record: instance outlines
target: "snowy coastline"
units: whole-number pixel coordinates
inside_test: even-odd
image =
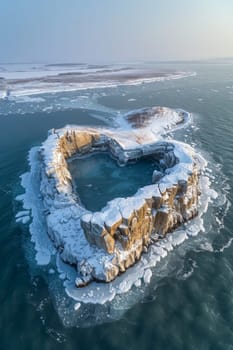
[[[176,79],[195,76],[196,72],[157,72],[146,67],[130,65],[107,65],[105,66],[77,64],[71,65],[23,65],[3,65],[0,71],[0,99],[5,97],[7,88],[10,93],[10,99],[26,96],[37,95],[47,93],[54,93],[67,91],[92,90],[98,88],[113,88],[121,86],[130,86]]]

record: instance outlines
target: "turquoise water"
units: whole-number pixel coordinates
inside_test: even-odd
[[[0,293],[0,349],[7,349],[90,349],[172,349],[233,349],[233,258],[232,231],[233,223],[231,206],[224,217],[225,206],[215,200],[205,217],[204,225],[207,233],[190,240],[173,252],[170,259],[165,259],[163,268],[152,280],[143,302],[139,302],[126,312],[121,320],[88,328],[65,328],[58,317],[51,291],[52,287],[47,285],[40,270],[36,274],[27,256],[30,252],[25,252],[25,243],[31,238],[27,227],[23,227],[15,223],[14,216],[19,205],[13,198],[21,191],[19,176],[28,169],[27,154],[32,146],[40,144],[46,137],[48,128],[62,126],[67,123],[86,124],[104,124],[91,116],[92,112],[86,109],[67,109],[62,105],[60,112],[54,111],[50,113],[40,111],[40,106],[29,105],[18,105],[11,102],[10,106],[0,103],[0,168],[0,254],[1,258],[0,271],[1,288]],[[199,65],[195,66],[181,66],[177,69],[195,70],[199,74],[195,77],[135,87],[127,87],[109,90],[107,96],[102,96],[102,91],[98,91],[99,103],[109,109],[127,110],[145,106],[161,105],[184,108],[194,113],[193,128],[179,132],[177,137],[195,145],[210,161],[214,188],[225,196],[232,203],[233,170],[233,65]],[[50,102],[54,99],[58,104],[62,94],[49,96]],[[78,93],[66,93],[71,99]],[[6,116],[8,108],[12,113]],[[137,101],[127,101],[133,97]],[[20,112],[27,110],[26,115]]]
[[[98,153],[86,158],[76,159],[71,162],[69,166],[79,197],[82,203],[88,210],[95,211],[99,211],[111,200],[118,197],[127,197],[133,195],[141,187],[152,183],[152,178],[153,170],[157,169],[156,163],[150,158],[140,160],[133,164],[128,164],[120,167],[115,160],[111,158],[108,154]]]

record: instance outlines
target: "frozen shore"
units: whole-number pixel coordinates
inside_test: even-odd
[[[10,93],[9,98],[14,98],[20,96],[67,91],[85,90],[90,89],[110,87],[115,87],[123,85],[137,85],[141,84],[174,79],[178,79],[195,75],[195,72],[182,72],[176,71],[172,72],[160,71],[141,65],[91,65],[87,64],[41,65],[24,65],[4,65],[0,66],[0,99],[6,97],[6,90]]]
[[[109,282],[140,260],[142,255],[150,248],[157,257],[167,255],[160,245],[160,241],[167,246],[167,233],[172,231],[176,228],[197,215],[198,209],[198,199],[200,194],[199,179],[201,171],[205,163],[194,151],[190,146],[174,141],[165,141],[160,135],[175,129],[187,122],[190,116],[187,112],[159,107],[153,107],[146,109],[135,111],[122,117],[126,123],[123,129],[108,129],[86,128],[70,126],[57,130],[51,130],[47,139],[40,148],[35,150],[32,162],[36,162],[39,175],[41,204],[47,233],[59,253],[60,258],[63,262],[76,267],[75,285],[79,287],[87,284],[94,280]],[[112,199],[100,212],[92,213],[82,206],[73,188],[72,178],[67,165],[67,161],[74,156],[84,156],[97,152],[108,152],[122,165],[152,154],[160,166],[160,171],[154,171],[151,185],[142,187],[132,197]],[[150,280],[149,273],[144,280]],[[184,235],[176,241],[185,239]],[[178,235],[170,233],[170,237]]]

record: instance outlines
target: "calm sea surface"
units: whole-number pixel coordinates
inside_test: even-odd
[[[197,71],[197,76],[183,79],[150,84],[146,85],[85,92],[86,97],[93,101],[89,109],[87,105],[79,109],[80,97],[84,92],[76,92],[42,95],[41,101],[24,101],[0,102],[0,297],[0,350],[71,349],[128,349],[161,349],[165,350],[182,349],[233,349],[233,243],[233,220],[231,207],[226,211],[226,205],[212,203],[212,207],[206,215],[204,222],[206,233],[200,233],[196,242],[174,251],[172,268],[164,261],[164,273],[157,282],[148,287],[147,297],[127,311],[121,320],[87,328],[64,328],[55,309],[48,286],[40,275],[32,274],[24,243],[31,238],[27,228],[16,224],[14,218],[19,206],[14,197],[23,190],[20,187],[20,175],[28,170],[27,154],[31,147],[39,144],[46,138],[48,129],[61,127],[66,124],[95,125],[102,125],[114,111],[120,111],[149,106],[159,105],[183,108],[193,113],[194,117],[192,127],[177,133],[176,137],[194,145],[209,160],[210,172],[214,188],[222,195],[226,195],[229,204],[233,199],[233,64],[223,64],[177,65],[178,70]],[[95,115],[102,115],[103,119],[97,119]]]

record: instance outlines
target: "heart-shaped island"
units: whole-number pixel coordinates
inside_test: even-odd
[[[164,239],[167,234],[176,228],[197,215],[200,191],[199,184],[200,173],[203,166],[203,159],[198,156],[190,146],[176,141],[166,140],[160,136],[187,123],[190,114],[180,110],[176,111],[157,107],[132,112],[124,116],[124,120],[127,125],[125,129],[102,129],[86,127],[68,126],[58,130],[51,130],[47,139],[36,154],[40,164],[40,189],[48,235],[59,252],[62,260],[67,263],[76,267],[77,274],[75,282],[77,287],[82,287],[94,280],[106,282],[110,282],[139,260],[148,247]],[[132,196],[111,199],[101,210],[94,212],[84,207],[80,199],[78,179],[74,182],[70,170],[70,164],[75,160],[101,154],[106,154],[116,160],[119,166],[124,166],[135,162],[146,161],[150,158],[154,163],[150,184],[137,188]]]

